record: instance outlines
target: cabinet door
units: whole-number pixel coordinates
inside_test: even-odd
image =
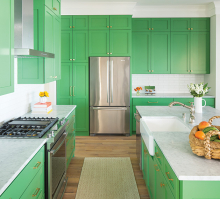
[[[53,0],[45,0],[45,5],[51,10],[52,10],[53,4]]]
[[[90,18],[86,15],[76,15],[74,16],[73,17],[73,30],[88,30],[88,23],[89,19],[87,18]]]
[[[61,16],[61,30],[63,31],[64,30],[68,31],[72,30],[73,22],[73,16],[71,15],[65,15]]]
[[[74,63],[73,66],[73,105],[77,105],[76,112],[76,121],[75,125],[76,129],[76,135],[89,135],[89,81],[88,83],[89,77],[89,68],[88,63]]]
[[[152,21],[152,31],[170,31],[170,18],[153,18]]]
[[[152,32],[151,37],[151,69],[152,73],[159,74],[169,74],[170,72],[170,32]]]
[[[111,15],[110,18],[110,29],[112,30],[127,29],[131,29],[131,19],[132,19],[131,15]]]
[[[132,30],[135,31],[150,31],[151,29],[151,19],[147,18],[133,18],[132,21]]]
[[[190,31],[191,29],[190,18],[172,18],[171,21],[171,31]]]
[[[59,80],[61,77],[61,24],[60,19],[59,17],[55,17],[54,22],[54,51],[55,55],[54,62],[54,80]]]
[[[0,71],[1,69],[0,76],[0,95],[2,95],[14,92],[14,58],[13,54],[14,44],[14,1],[12,0],[9,0],[5,1],[1,1],[2,5],[0,11],[1,23],[0,21],[2,32],[1,30],[0,51],[0,58],[1,62]]]
[[[149,157],[150,159],[149,154],[146,146],[143,141],[144,148],[143,153],[143,172],[145,183],[148,188],[149,185]]]
[[[161,170],[158,167],[156,174],[156,185],[155,189],[156,193],[155,195],[156,195],[155,199],[166,199],[166,198],[165,195],[165,186],[166,186],[164,178]],[[171,199],[172,198],[167,198],[167,199]]]
[[[155,198],[155,190],[156,178],[155,171],[156,173],[154,166],[155,163],[154,162],[153,157],[150,156],[149,159],[149,184],[148,189],[150,197],[151,198]]]
[[[184,74],[189,73],[190,67],[189,68],[190,60],[190,33],[188,32],[171,32],[171,73],[174,74]]]
[[[72,63],[62,63],[61,66],[61,79],[57,81],[57,105],[71,105],[73,104],[72,99],[73,94],[72,71]]]
[[[61,34],[61,62],[72,63],[73,55],[73,41],[72,39],[73,35],[73,31],[71,30],[69,31],[62,31]]]
[[[88,62],[88,31],[73,31],[73,58],[74,62]]]
[[[193,31],[210,31],[210,18],[192,18],[191,21],[191,28],[193,28],[192,32]]]
[[[209,32],[191,32],[191,48],[190,65],[191,73],[196,74],[205,74],[209,73],[210,65],[210,37]]]
[[[53,4],[52,9],[53,11],[56,15],[60,16],[61,12],[61,0],[53,0]]]
[[[44,40],[45,47],[45,51],[50,53],[54,53],[54,22],[55,18],[53,12],[49,9],[46,6],[45,8],[45,42]],[[54,80],[54,59],[50,58],[45,58],[45,83],[46,83],[50,82]]]
[[[146,74],[151,72],[149,72],[150,68],[150,33],[144,32],[133,32],[132,37],[132,74]]]
[[[109,15],[92,15],[90,16],[89,17],[89,29],[91,30],[95,30],[99,29],[104,30],[109,29]]]
[[[93,31],[89,31],[89,56],[108,56],[109,54],[109,30],[91,30]]]
[[[131,31],[129,30],[111,30],[110,33],[110,56],[130,56],[131,54]]]

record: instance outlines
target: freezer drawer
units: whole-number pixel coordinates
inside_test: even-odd
[[[130,131],[129,132],[130,114],[130,107],[90,107],[90,134],[125,134],[129,135]]]

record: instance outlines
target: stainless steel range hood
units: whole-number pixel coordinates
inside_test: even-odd
[[[18,58],[35,58],[40,57],[53,58],[56,56],[52,53],[44,52],[42,51],[34,50],[34,29],[33,12],[34,14],[33,5],[33,0],[14,0],[14,52],[14,56]]]

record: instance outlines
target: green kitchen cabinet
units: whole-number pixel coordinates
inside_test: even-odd
[[[133,18],[132,21],[132,30],[135,31],[148,31],[152,32],[157,31],[162,31],[162,32],[166,31],[170,31],[170,18]]]
[[[8,0],[6,1],[2,1],[1,12],[0,11],[1,23],[0,21],[2,32],[1,30],[0,51],[1,51],[0,56],[1,63],[0,70],[1,68],[0,77],[0,96],[6,94],[14,92],[14,58],[13,54],[14,44],[14,1],[12,0]]]
[[[155,179],[156,173],[156,169],[159,169],[156,166],[155,162],[154,161],[154,157],[151,157],[150,155],[149,160],[149,169],[147,174],[145,174],[149,176],[149,183],[148,190],[150,197],[151,198],[155,198],[156,194],[155,190],[156,182],[156,177]]]
[[[130,30],[132,27],[131,28],[132,24],[132,20],[131,22],[132,18],[131,15],[110,15],[110,29],[113,30],[128,30],[126,29]]]
[[[209,73],[210,63],[210,54],[209,56],[210,48],[210,39],[209,32],[171,32],[171,73],[174,74],[207,74]]]
[[[45,0],[45,4],[50,10],[54,10],[53,11],[56,15],[60,16],[61,12],[61,0]]]
[[[88,30],[88,15],[62,15],[61,20],[61,28],[62,32],[64,30],[68,31],[69,30]]]
[[[176,101],[180,102],[189,106],[192,104],[190,103],[195,101],[194,100],[193,98],[174,98],[174,101]],[[215,98],[207,98],[204,96],[203,98],[206,102],[206,106],[210,106],[214,108],[215,108]],[[205,104],[205,103],[203,100],[202,103],[203,107]],[[177,106],[181,106],[179,105],[174,105]]]
[[[77,105],[76,114],[76,119],[75,123],[76,135],[89,135],[89,81],[89,70],[88,63],[62,63],[61,71],[61,80],[57,81],[57,105]]]
[[[45,147],[43,146],[37,153],[24,168],[18,175],[14,180],[3,193],[0,197],[1,199],[5,199],[12,198],[10,199],[25,198],[31,198],[32,194],[36,193],[36,197],[38,197],[43,194],[44,194],[44,167],[45,151]],[[31,194],[30,196],[30,192],[32,192]]]
[[[171,31],[185,31],[190,32],[199,31],[210,31],[210,18],[172,18],[171,21]]]
[[[89,30],[106,30],[108,29],[109,31],[109,25],[110,27],[109,22],[109,15],[93,15],[89,16]]]
[[[69,31],[62,31],[61,34],[61,63],[65,62],[66,63],[72,63],[73,55],[73,32],[68,30]]]

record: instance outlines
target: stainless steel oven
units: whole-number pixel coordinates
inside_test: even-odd
[[[48,136],[49,139],[47,143],[46,162],[46,187],[46,198],[51,199],[58,199],[62,198],[64,192],[66,187],[67,182],[66,173],[66,142],[67,132],[65,130],[68,123],[68,121],[63,125],[56,131],[52,131]]]

